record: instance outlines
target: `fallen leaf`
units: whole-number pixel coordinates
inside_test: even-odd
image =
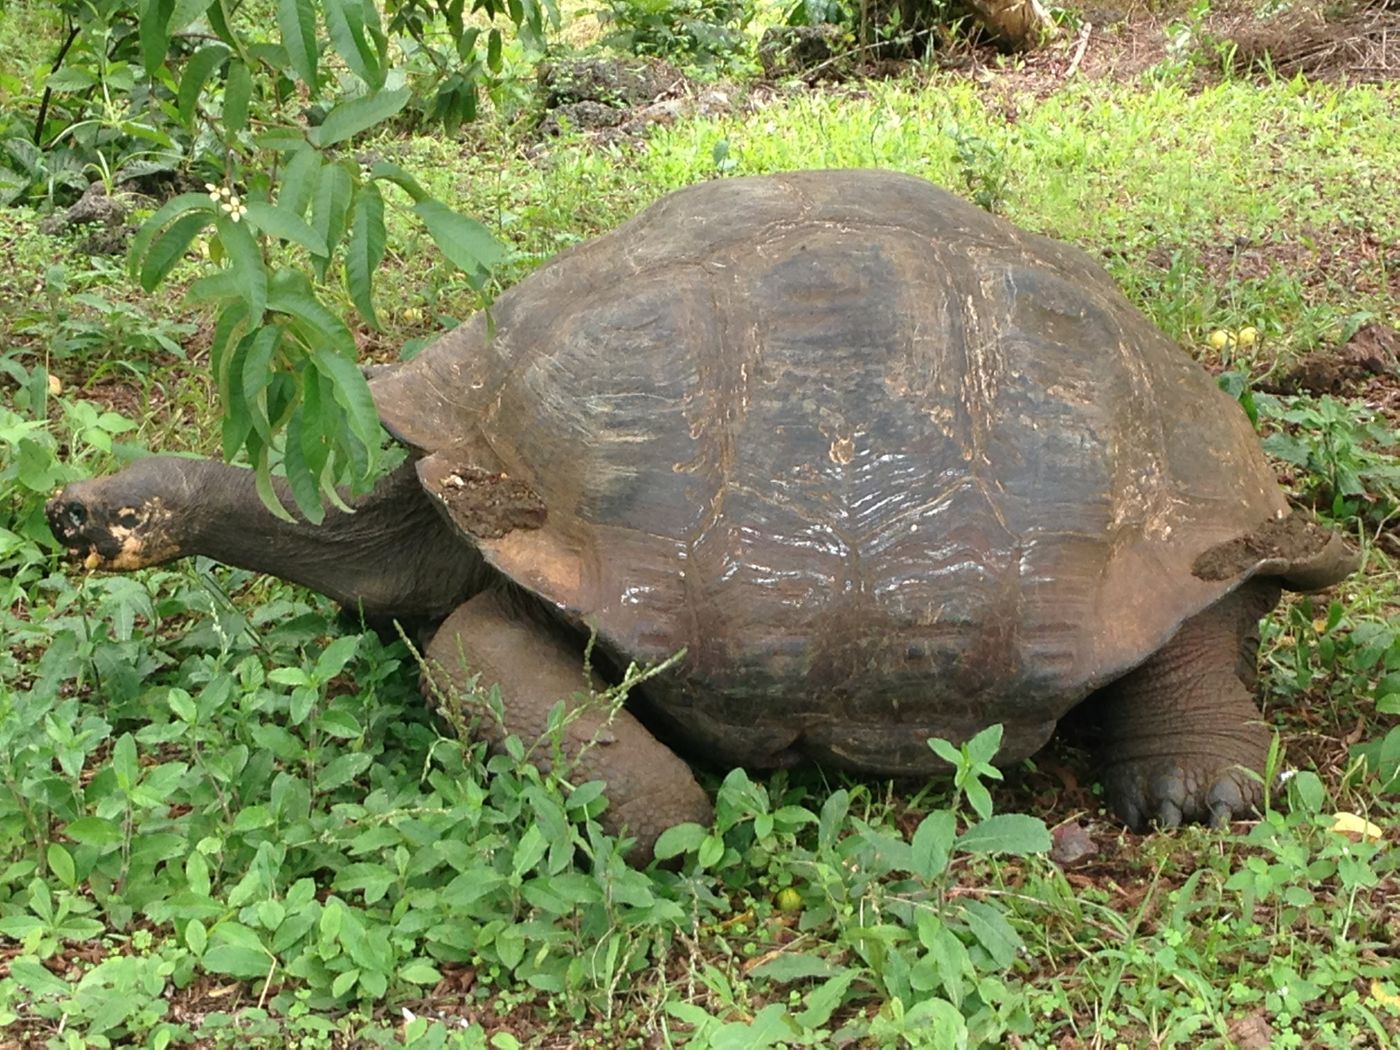
[[[1330,829],[1335,833],[1341,834],[1358,842],[1365,840],[1379,841],[1384,835],[1383,830],[1378,826],[1353,813],[1340,812],[1335,814]]]
[[[1394,1010],[1400,1011],[1400,995],[1390,990],[1378,980],[1372,980],[1370,987],[1371,996],[1378,1002]]]

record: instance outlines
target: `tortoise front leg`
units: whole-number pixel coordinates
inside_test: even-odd
[[[566,706],[566,719],[559,743],[571,782],[605,781],[609,805],[600,822],[610,833],[636,836],[629,860],[642,864],[651,858],[656,839],[667,827],[690,820],[709,825],[713,815],[709,800],[684,761],[659,742],[626,710],[613,711],[594,697],[608,687],[595,675],[591,682],[584,675],[584,653],[551,625],[523,613],[499,593],[483,593],[459,606],[436,632],[426,651],[425,688],[450,702],[464,703],[471,730],[481,735],[493,749],[500,749],[508,735],[516,735],[527,745],[549,738],[549,712],[561,700]],[[467,698],[483,695],[493,684],[499,687],[502,715],[500,722],[481,703],[471,704]],[[546,769],[552,756],[547,750],[534,760]]]
[[[1253,692],[1257,675],[1258,621],[1276,604],[1281,589],[1271,580],[1249,582],[1211,608],[1186,621],[1174,638],[1145,663],[1097,694],[1098,756],[1108,803],[1134,830],[1144,830],[1151,822],[1168,828],[1186,821],[1218,825],[1257,812],[1263,786],[1245,770],[1263,771],[1273,734],[1263,723]]]

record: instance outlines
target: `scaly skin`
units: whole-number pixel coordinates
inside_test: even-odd
[[[1097,744],[1107,799],[1119,816],[1135,830],[1200,822],[1218,826],[1258,812],[1262,783],[1247,771],[1262,772],[1273,735],[1262,720],[1253,695],[1258,620],[1278,601],[1279,587],[1272,581],[1250,581],[1213,607],[1188,620],[1169,643],[1137,669],[1105,688],[1094,698],[1101,735]]]

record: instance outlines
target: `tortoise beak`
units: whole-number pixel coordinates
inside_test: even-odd
[[[74,559],[83,559],[89,568],[97,567],[92,561],[116,554],[116,545],[109,532],[95,521],[87,503],[82,497],[81,482],[66,487],[47,503],[45,510],[47,521],[55,537]],[[102,546],[112,547],[111,551],[101,551]]]

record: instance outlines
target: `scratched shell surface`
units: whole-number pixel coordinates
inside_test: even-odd
[[[1077,249],[1023,232],[915,178],[876,172],[820,172],[713,182],[674,193],[609,235],[565,253],[497,300],[488,323],[478,316],[373,386],[385,422],[412,447],[452,463],[502,472],[533,487],[548,509],[547,525],[479,543],[490,561],[597,633],[621,657],[652,661],[686,648],[684,667],[649,690],[663,724],[715,755],[763,766],[806,756],[878,772],[915,772],[930,765],[926,735],[963,737],[994,721],[1006,724],[1006,758],[1031,753],[1075,701],[1148,657],[1188,618],[1234,585],[1194,579],[1189,568],[1199,553],[1285,510],[1246,418],[1205,372],[1130,306],[1099,266]]]

